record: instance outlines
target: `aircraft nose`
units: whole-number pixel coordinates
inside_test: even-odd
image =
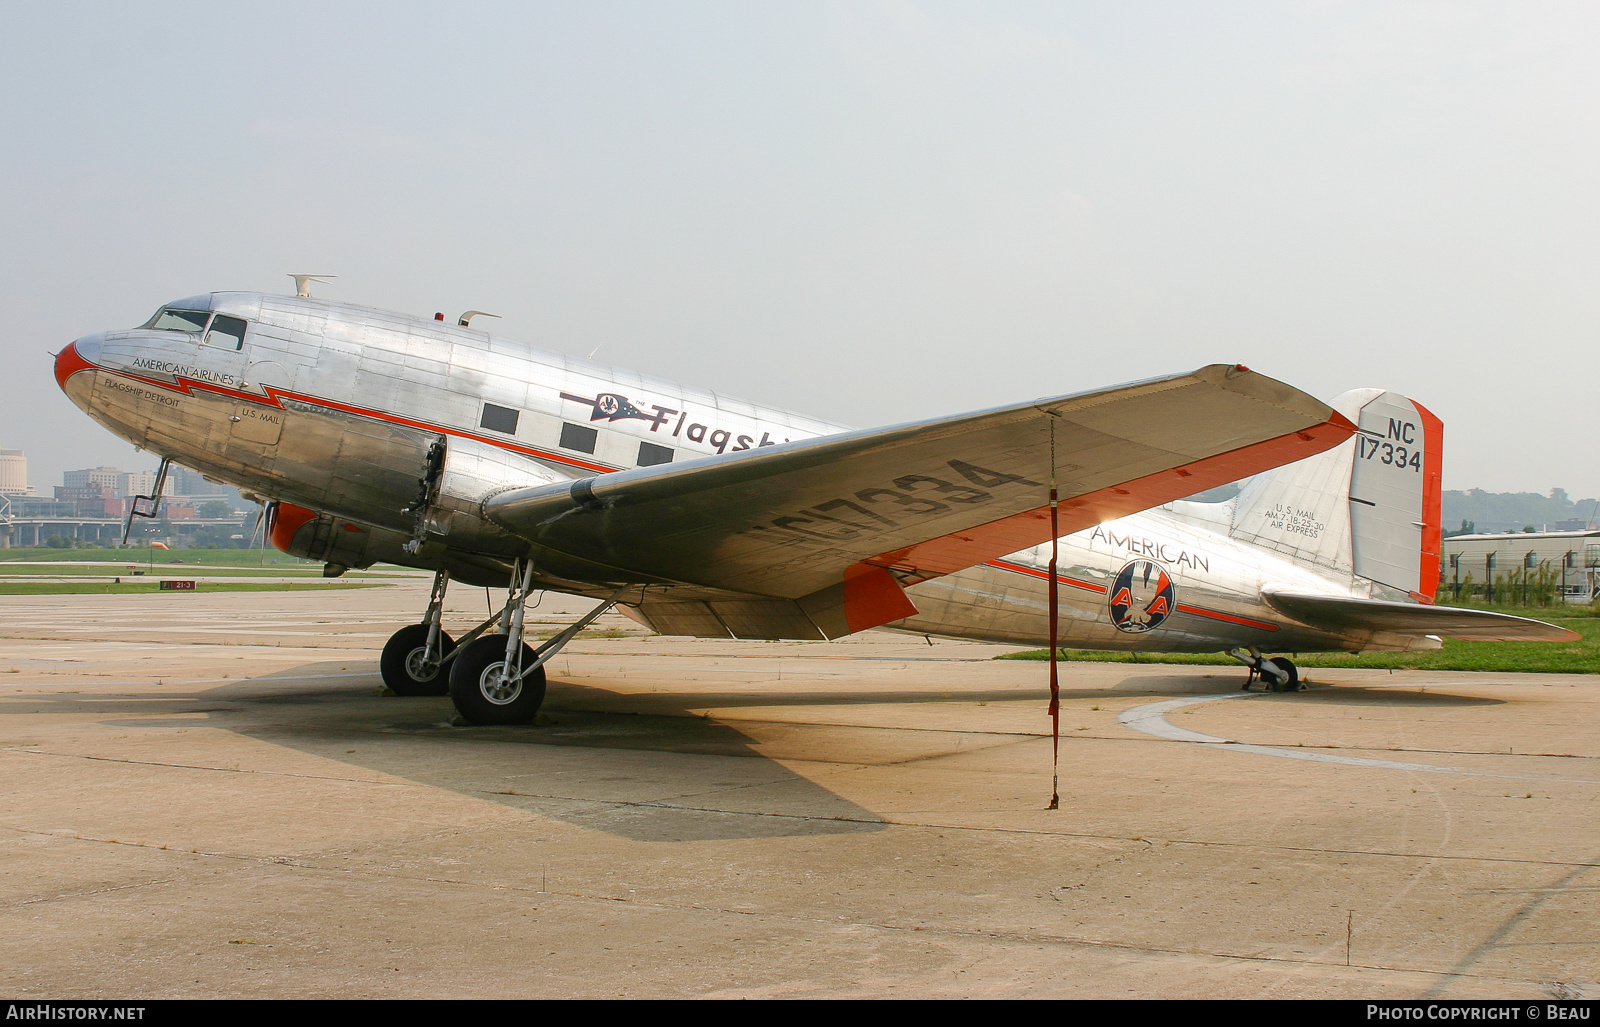
[[[55,377],[60,388],[71,396],[73,391],[68,388],[68,381],[81,372],[88,372],[88,377],[92,379],[93,375],[104,339],[104,332],[79,338],[65,347],[55,356]]]

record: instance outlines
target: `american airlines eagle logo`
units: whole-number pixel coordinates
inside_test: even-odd
[[[1175,589],[1170,575],[1159,563],[1147,560],[1135,560],[1125,565],[1117,575],[1109,592],[1109,611],[1115,627],[1125,632],[1136,633],[1147,632],[1157,627],[1169,617],[1175,607]]]
[[[592,399],[565,393],[561,393],[563,399],[592,406],[591,421],[606,420],[613,422],[625,419],[639,419],[653,422],[657,425],[661,424],[669,414],[678,414],[677,410],[654,405],[654,413],[645,412],[636,407],[623,395],[611,393],[601,393]]]
[[[787,438],[773,439],[768,431],[763,431],[759,441],[752,435],[736,435],[734,429],[723,429],[700,423],[688,423],[689,412],[653,403],[647,403],[648,411],[641,409],[622,394],[604,392],[591,398],[563,392],[561,398],[570,402],[584,405],[590,409],[589,420],[613,422],[635,418],[650,423],[650,432],[660,432],[675,439],[680,437],[690,443],[703,444],[719,453],[764,447],[791,441]],[[671,421],[670,433],[663,429]]]

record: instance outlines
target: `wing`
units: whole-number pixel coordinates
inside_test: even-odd
[[[1514,641],[1573,641],[1582,636],[1564,628],[1536,620],[1487,611],[1331,596],[1300,594],[1264,588],[1263,595],[1269,605],[1288,616],[1312,625],[1336,631],[1376,631],[1477,640]]]
[[[836,637],[914,614],[902,587],[1045,542],[1051,535],[1047,492],[1053,477],[1059,485],[1061,535],[1321,452],[1345,440],[1354,427],[1329,407],[1294,388],[1234,365],[1214,365],[1186,374],[945,418],[831,436],[692,461],[621,471],[557,485],[508,490],[484,502],[486,517],[529,542],[539,566],[570,580],[692,586],[713,590],[667,615],[674,633],[687,631],[696,618],[714,634],[729,634],[725,611],[693,609],[712,599],[753,600],[742,637]],[[789,629],[757,624],[786,619]]]

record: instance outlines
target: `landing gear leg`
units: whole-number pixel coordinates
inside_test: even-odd
[[[1242,689],[1248,691],[1257,675],[1268,688],[1275,692],[1298,691],[1300,687],[1297,667],[1286,657],[1264,658],[1256,647],[1252,646],[1247,649],[1237,648],[1228,651],[1228,655],[1239,660],[1251,669]]]
[[[531,723],[541,704],[547,687],[544,665],[593,620],[611,608],[624,592],[620,589],[591,612],[535,650],[523,642],[525,605],[531,588],[534,568],[531,560],[515,563],[506,605],[499,617],[505,634],[485,636],[459,649],[451,669],[449,687],[452,700],[462,717],[474,725]]]
[[[380,670],[384,683],[391,691],[401,696],[442,695],[448,691],[448,678],[441,672],[444,664],[456,651],[456,642],[441,628],[442,608],[449,580],[449,571],[441,570],[435,574],[428,607],[423,623],[402,628],[386,642],[380,661]]]

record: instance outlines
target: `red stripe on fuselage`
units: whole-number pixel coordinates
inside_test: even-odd
[[[284,410],[281,400],[285,399],[430,432],[474,440],[503,449],[599,473],[607,473],[621,468],[578,459],[461,429],[403,417],[353,405],[262,385],[264,396],[176,375],[171,383],[121,370],[100,367],[82,359],[70,345],[57,359],[57,380],[64,384],[63,359],[69,351],[77,362],[70,372],[85,369],[100,371],[185,395],[191,395],[197,390]]]
[[[1175,609],[1180,612],[1268,631],[1280,630],[1278,626],[1273,624],[1178,603]],[[986,562],[987,566],[1049,580],[1049,573],[1008,561],[994,560]],[[1058,574],[1056,579],[1064,584],[1104,595],[1109,589],[1105,586],[1066,577]]]
[[[1262,630],[1273,631],[1280,630],[1279,626],[1269,623],[1219,612],[1186,605],[1178,604],[1175,609],[1179,612],[1187,613]]]
[[[1049,577],[1048,572],[1003,560],[987,561],[988,566],[1036,577],[1048,581]],[[1074,587],[1101,594],[1105,594],[1108,590],[1106,586],[1071,578],[1058,574],[1057,581]]]

